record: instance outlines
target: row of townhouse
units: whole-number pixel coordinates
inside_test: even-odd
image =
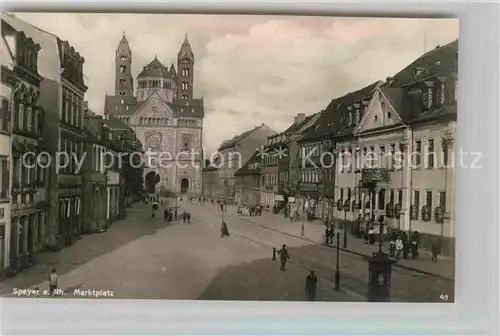
[[[235,174],[253,155],[257,149],[265,145],[268,137],[277,133],[264,123],[253,128],[235,136],[230,139],[223,142],[216,153],[211,154],[213,161],[209,167],[205,167],[202,171],[202,193],[205,197],[213,199],[222,198],[229,204],[236,202],[240,202],[239,195],[237,192]]]
[[[84,177],[86,167],[92,160],[85,143],[90,140],[85,126],[85,112],[84,95],[87,89],[84,81],[83,70],[84,58],[67,42],[50,33],[41,30],[9,14],[2,13],[1,18],[1,93],[2,107],[0,113],[0,277],[14,274],[34,264],[36,253],[44,249],[56,251],[75,242],[85,232],[83,215],[85,194]],[[119,174],[118,170],[112,167],[108,175],[112,177],[113,172]]]
[[[298,114],[293,124],[283,133],[269,135],[263,152],[258,150],[237,174],[238,180],[236,184],[242,201],[282,207],[290,200],[304,205],[307,198],[309,209],[318,218],[338,223],[345,222],[354,233],[372,226],[377,230],[397,230],[420,233],[422,247],[427,248],[439,238],[444,254],[453,255],[455,242],[454,217],[454,143],[457,115],[457,76],[458,40],[444,46],[439,46],[423,55],[393,76],[332,100],[323,111],[309,116]]]
[[[353,230],[372,225],[377,228],[419,232],[422,246],[427,249],[435,240],[440,240],[445,254],[453,256],[455,243],[454,214],[454,142],[457,116],[458,40],[444,46],[439,46],[423,55],[399,72],[385,81],[374,83],[364,88],[333,100],[318,120],[318,126],[310,130],[300,141],[300,188],[306,196],[317,200],[319,216],[331,218],[335,221],[347,221]]]
[[[236,178],[236,187],[238,198],[240,202],[252,205],[259,204],[282,207],[286,204],[289,198],[296,196],[300,186],[297,182],[299,165],[298,156],[298,141],[308,129],[314,126],[321,114],[319,113],[307,116],[302,113],[298,113],[293,122],[284,132],[279,133],[268,136],[264,146],[255,151],[251,158],[246,162],[244,166],[235,173]]]

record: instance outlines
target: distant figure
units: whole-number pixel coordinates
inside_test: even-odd
[[[330,240],[330,244],[333,244],[333,242],[335,235],[335,231],[333,226],[330,227],[329,236]]]
[[[419,239],[419,235],[417,231],[415,231],[411,237],[411,245],[410,247],[412,258],[415,259],[418,257],[418,251]]]
[[[401,255],[404,249],[404,244],[403,240],[401,236],[398,236],[395,242],[396,255],[396,259],[401,259]]]
[[[226,237],[230,235],[226,224],[223,220],[221,228],[221,238],[224,237]]]
[[[285,244],[283,244],[281,249],[278,252],[280,256],[280,269],[281,271],[285,271],[286,265],[286,263],[290,258]]]
[[[56,271],[56,269],[52,269],[52,271],[49,275],[48,277],[49,283],[49,292],[50,296],[54,296],[56,291],[58,287],[58,280],[59,276]]]
[[[178,211],[177,206],[174,211],[174,216],[176,221],[178,218]]]
[[[186,215],[188,223],[190,223],[191,220],[191,216],[190,211],[189,213],[188,211]]]
[[[183,211],[182,215],[183,223],[186,223],[187,218],[187,214],[186,211]]]
[[[306,287],[305,287],[307,299],[309,301],[315,301],[316,291],[318,279],[315,275],[315,271],[310,271],[310,274],[307,276],[306,281]]]
[[[437,262],[438,256],[440,254],[441,246],[441,242],[438,240],[436,240],[432,245],[431,247],[432,259],[433,262]]]
[[[165,208],[164,211],[164,222],[167,223],[169,215],[169,212],[167,208]]]

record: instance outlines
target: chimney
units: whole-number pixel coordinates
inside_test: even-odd
[[[297,113],[296,117],[295,118],[295,124],[299,124],[304,121],[306,116],[305,113]]]

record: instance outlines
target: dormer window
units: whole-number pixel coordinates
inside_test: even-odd
[[[349,111],[347,121],[347,125],[350,126],[352,125],[352,113],[350,112]]]
[[[436,105],[439,106],[443,106],[445,101],[445,96],[444,91],[445,87],[444,83],[440,83],[437,88],[436,91]]]
[[[356,109],[355,114],[355,122],[357,125],[360,121],[360,110],[358,109]]]
[[[428,88],[427,92],[428,100],[427,105],[426,107],[430,109],[431,107],[432,109],[433,97],[433,92],[432,88]]]
[[[418,67],[414,69],[414,75],[415,77],[419,77],[423,72],[423,70],[425,69],[421,68]]]

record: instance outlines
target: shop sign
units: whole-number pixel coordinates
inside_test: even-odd
[[[284,196],[282,195],[275,195],[275,201],[284,201]]]
[[[389,174],[387,169],[378,168],[375,168],[371,169],[363,169],[362,172],[362,181],[365,182],[375,182],[388,181]]]

